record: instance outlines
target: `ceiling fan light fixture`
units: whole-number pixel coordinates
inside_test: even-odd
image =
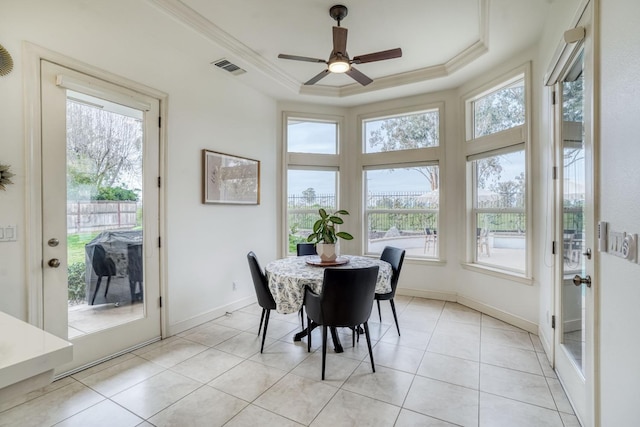
[[[350,65],[348,60],[343,58],[337,58],[337,59],[330,61],[328,65],[328,69],[333,73],[344,73],[350,70]]]

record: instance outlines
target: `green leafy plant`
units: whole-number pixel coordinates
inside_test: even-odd
[[[327,213],[325,209],[320,208],[319,211],[320,218],[313,224],[313,233],[308,236],[307,241],[316,243],[335,244],[339,238],[346,240],[352,240],[354,236],[344,231],[336,232],[336,225],[345,223],[339,215],[349,215],[349,212],[345,210],[338,210],[331,214]]]

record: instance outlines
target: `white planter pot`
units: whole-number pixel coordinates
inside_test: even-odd
[[[338,255],[337,253],[337,249],[335,244],[318,243],[317,242],[316,247],[317,252],[320,257],[322,262],[328,262],[335,261]]]

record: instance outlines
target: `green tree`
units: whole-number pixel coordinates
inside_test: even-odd
[[[316,193],[315,189],[310,187],[303,191],[302,194],[304,196],[306,203],[307,206],[312,205],[316,200]]]
[[[142,123],[139,119],[105,110],[81,102],[71,101],[67,103],[67,161],[70,180],[70,185],[89,186],[96,190],[103,187],[113,187],[125,174],[140,183],[141,179],[142,139],[143,141]]]

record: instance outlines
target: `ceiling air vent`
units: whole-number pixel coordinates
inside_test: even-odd
[[[246,73],[246,70],[243,69],[224,58],[219,60],[212,62],[215,66],[219,68],[227,71],[234,75],[240,75]]]

